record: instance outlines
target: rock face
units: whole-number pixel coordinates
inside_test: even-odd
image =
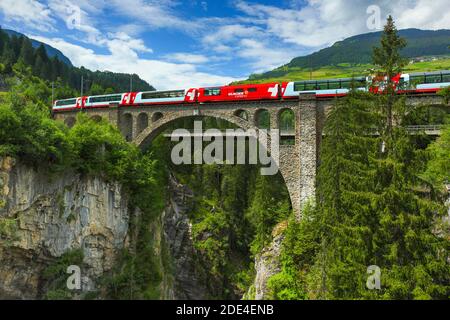
[[[206,277],[204,272],[196,261],[196,253],[193,244],[191,233],[191,224],[186,213],[189,208],[189,202],[193,195],[192,191],[185,186],[181,185],[174,177],[170,177],[169,183],[170,193],[170,202],[164,213],[163,221],[165,238],[166,243],[168,244],[173,266],[173,286],[172,290],[173,294],[172,299],[181,300],[195,300],[208,298],[208,290],[204,280]]]
[[[129,216],[127,198],[122,195],[120,184],[107,183],[97,178],[84,178],[72,173],[67,173],[52,177],[47,173],[32,169],[14,161],[10,158],[2,158],[0,162],[0,218],[15,222],[16,227],[14,240],[6,246],[0,241],[0,298],[37,299],[42,297],[44,284],[42,278],[42,271],[54,260],[70,250],[81,249],[84,254],[84,267],[81,271],[83,279],[83,292],[95,289],[95,280],[113,266],[117,252],[126,245]]]

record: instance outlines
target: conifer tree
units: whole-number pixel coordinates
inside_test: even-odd
[[[22,58],[25,64],[30,65],[30,66],[34,65],[34,59],[35,61],[34,53],[34,49],[33,49],[31,41],[27,38],[24,38],[22,42],[22,45],[20,53],[20,58]]]
[[[335,299],[444,299],[449,297],[450,291],[449,238],[438,227],[445,211],[442,200],[430,193],[420,174],[426,169],[425,151],[416,142],[416,138],[394,124],[403,123],[405,104],[404,99],[397,99],[393,86],[381,95],[382,108],[380,108],[380,95],[351,93],[344,99],[337,102],[337,106],[330,112],[325,125],[325,136],[321,148],[320,163],[317,181],[317,203],[313,212],[297,226],[292,223],[288,230],[283,257],[284,264],[282,272],[277,276],[278,285],[274,285],[274,296],[279,297],[286,293],[294,297]],[[384,56],[385,62],[380,58],[377,62],[386,69],[380,71],[389,77],[401,71],[402,59],[398,53],[403,41],[398,39],[392,18],[389,18],[382,39],[382,49],[375,49],[375,56]],[[430,176],[447,168],[446,148],[431,147],[437,154],[427,172]],[[375,265],[381,268],[381,290],[370,290],[366,289],[367,267]],[[442,179],[442,175],[435,175],[435,180]],[[391,120],[394,113],[397,118],[396,122]]]
[[[382,105],[384,105],[386,116],[386,133],[391,134],[393,123],[393,110],[395,102],[395,94],[396,86],[393,80],[394,77],[401,73],[403,68],[408,61],[402,57],[400,52],[406,45],[406,41],[402,38],[400,38],[392,16],[389,16],[380,41],[381,46],[374,48],[373,55],[373,61],[379,72],[387,78],[384,91],[387,94],[381,97],[383,97]]]

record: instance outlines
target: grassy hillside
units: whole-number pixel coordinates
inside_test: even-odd
[[[279,82],[315,79],[345,78],[368,74],[373,67],[371,64],[357,64],[341,63],[341,64],[316,68],[311,72],[309,68],[291,67],[285,66],[278,69],[284,73],[272,77],[262,78],[250,78],[247,80],[236,82],[236,84],[251,83]],[[450,70],[450,56],[438,60],[432,61],[411,63],[405,67],[405,72],[423,72],[441,70]]]
[[[337,42],[330,47],[321,50],[306,56],[294,58],[293,60],[285,65],[270,71],[260,74],[251,75],[248,80],[242,82],[250,82],[254,83],[272,81],[303,80],[311,78],[311,69],[312,71],[312,79],[347,77],[367,74],[371,68],[372,54],[373,47],[378,45],[381,33],[375,32],[354,36]],[[425,62],[410,64],[405,71],[410,72],[417,72],[450,69],[450,30],[439,30],[433,31],[429,30],[409,29],[399,31],[399,35],[407,41],[407,46],[401,51],[402,55],[409,58],[422,57],[442,57],[437,61]]]

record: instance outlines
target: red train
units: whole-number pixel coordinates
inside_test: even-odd
[[[311,93],[320,98],[342,96],[347,94],[353,85],[358,90],[378,93],[382,91],[386,81],[384,77],[358,77],[352,78],[317,80],[279,83],[251,84],[202,88],[192,88],[185,90],[138,92],[133,92],[96,96],[88,96],[54,101],[53,108],[54,112],[90,108],[106,108],[111,106],[130,107],[152,105],[165,105],[170,104],[232,102],[247,101],[293,99],[298,98],[300,93]],[[392,79],[398,91],[416,93],[436,92],[446,87],[450,87],[450,70],[435,72],[398,75]]]

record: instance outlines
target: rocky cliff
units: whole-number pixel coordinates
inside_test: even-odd
[[[164,213],[164,220],[163,218],[165,240],[169,247],[173,268],[173,294],[172,299],[183,300],[191,300],[208,299],[208,290],[206,283],[206,271],[201,268],[196,260],[197,254],[194,247],[191,230],[192,226],[187,215],[187,211],[189,210],[193,193],[190,189],[178,182],[175,177],[171,176],[169,180],[170,197],[168,205]]]
[[[81,250],[83,257],[81,269],[82,279],[82,287],[80,294],[102,290],[97,282],[103,275],[112,269],[121,249],[128,248],[133,254],[133,244],[136,240],[130,225],[139,223],[141,213],[138,207],[130,213],[128,196],[123,192],[120,184],[108,182],[98,178],[86,177],[70,172],[55,174],[31,168],[10,158],[2,158],[0,162],[0,299],[44,299],[49,287],[48,279],[44,277],[47,269],[65,254],[74,250]],[[192,243],[191,226],[187,213],[193,193],[171,176],[169,183],[169,195],[166,207],[156,220],[147,227],[151,234],[156,259],[162,271],[162,279],[159,290],[162,299],[204,299],[208,297],[205,271],[198,267],[195,250]],[[170,267],[166,267],[165,259],[170,261]]]
[[[82,286],[84,291],[94,290],[96,286],[95,281],[114,264],[116,253],[126,245],[129,215],[126,195],[122,194],[121,186],[114,183],[108,183],[97,178],[82,177],[76,174],[68,172],[55,176],[49,175],[49,173],[29,168],[9,158],[2,158],[0,162],[0,221],[3,226],[3,232],[0,231],[0,298],[38,299],[43,297],[46,285],[42,275],[46,267],[65,253],[76,249],[83,250]]]
[[[121,250],[125,248],[135,254],[133,244],[136,240],[131,225],[139,223],[141,213],[138,208],[130,212],[129,199],[120,184],[104,181],[99,178],[81,176],[72,172],[56,174],[28,167],[10,158],[1,158],[0,163],[0,299],[44,299],[49,290],[49,280],[45,276],[46,270],[67,253],[75,250],[82,251],[81,273],[82,277],[82,288],[79,295],[103,289],[98,281],[113,268]],[[208,281],[208,270],[204,270],[198,260],[199,256],[194,247],[192,236],[192,226],[188,214],[194,193],[171,176],[169,180],[169,195],[165,210],[147,227],[151,234],[156,260],[162,272],[162,278],[159,291],[162,299],[206,299],[214,295],[210,291],[214,289]],[[274,241],[255,260],[256,278],[252,289],[247,298],[265,299],[267,280],[279,271],[279,255],[283,238],[281,225],[274,229]],[[64,284],[69,275],[63,274]]]
[[[243,299],[254,300],[265,300],[270,298],[270,293],[268,289],[268,282],[270,278],[281,271],[280,257],[282,248],[282,244],[285,237],[283,233],[287,226],[287,221],[284,221],[275,226],[272,232],[273,241],[260,252],[255,258],[255,277],[253,285],[249,288],[248,292],[244,295]]]

